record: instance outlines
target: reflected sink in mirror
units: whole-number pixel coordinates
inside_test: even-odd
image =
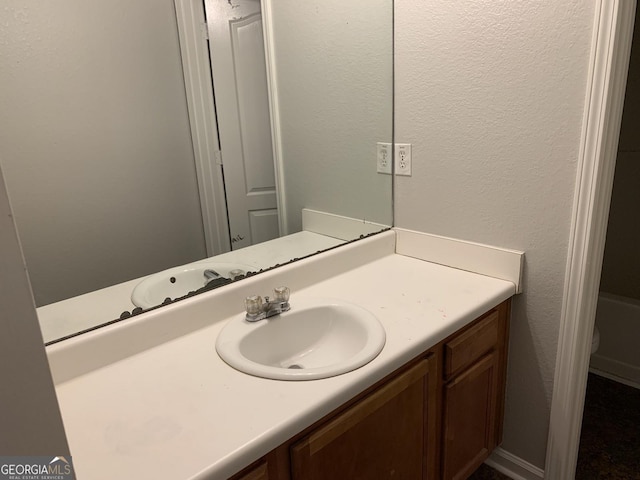
[[[210,282],[218,282],[227,283],[236,277],[258,269],[249,265],[236,263],[207,262],[164,270],[145,278],[132,290],[131,300],[134,305],[144,308],[150,308],[164,303],[167,298],[174,300],[197,290],[205,286]]]
[[[244,314],[232,319],[220,333],[216,342],[216,349],[220,357],[232,367],[242,372],[259,377],[282,380],[312,380],[336,376],[359,368],[373,360],[381,351],[385,344],[386,336],[384,329],[374,314],[360,306],[339,300],[314,298],[301,299],[292,296],[290,311],[253,323],[245,320]]]

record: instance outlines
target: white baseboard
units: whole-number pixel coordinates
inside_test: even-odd
[[[366,235],[390,228],[390,226],[371,222],[359,219],[303,208],[302,211],[302,230],[308,231],[347,241],[355,239],[362,235]]]
[[[522,278],[524,262],[524,252],[495,247],[456,239],[398,228],[394,228],[397,234],[396,253],[447,266],[509,281],[515,284],[517,293],[522,293]]]
[[[515,480],[537,480],[544,479],[544,471],[503,449],[498,446],[493,452],[489,458],[484,462],[489,466]]]
[[[640,370],[638,367],[597,355],[597,353],[591,356],[589,371],[595,374],[640,390]]]

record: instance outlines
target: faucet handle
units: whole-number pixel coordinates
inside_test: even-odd
[[[245,302],[246,313],[250,315],[256,315],[261,313],[263,304],[262,297],[254,295],[252,296],[246,297]]]
[[[285,286],[282,286],[274,288],[274,295],[275,301],[282,303],[285,303],[289,301],[290,295],[290,289]]]

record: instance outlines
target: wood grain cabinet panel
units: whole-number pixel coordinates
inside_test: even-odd
[[[449,341],[445,342],[445,361],[444,368],[445,377],[448,378],[459,373],[464,369],[468,367],[474,362],[478,360],[486,353],[495,348],[499,341],[500,327],[499,311],[494,310],[473,326]]]
[[[444,391],[443,450],[443,480],[464,480],[479,467],[496,445],[495,420],[498,391],[497,355],[493,351],[445,386]]]
[[[434,422],[429,420],[429,385],[435,381],[434,371],[430,376],[430,359],[423,359],[412,367],[295,444],[291,447],[292,473],[293,480],[325,480],[348,479],[374,480],[395,479],[422,479],[427,468],[427,453],[431,439],[435,439]]]
[[[233,476],[231,480],[269,480],[268,467],[267,463],[264,459],[257,464],[252,466]]]

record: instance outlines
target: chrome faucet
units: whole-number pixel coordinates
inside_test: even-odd
[[[205,283],[206,284],[213,280],[217,278],[220,278],[221,276],[219,273],[212,269],[205,269],[203,273],[206,280]]]
[[[290,310],[289,297],[290,299],[290,288],[283,286],[274,289],[274,299],[270,301],[270,297],[265,296],[264,300],[259,296],[250,296],[245,299],[246,314],[245,319],[249,322],[254,322],[274,316],[284,312]]]
[[[220,278],[224,279],[225,278],[216,271],[212,269],[205,269],[203,273],[205,278],[205,285],[214,280]],[[235,280],[237,277],[245,275],[245,271],[241,269],[236,269],[228,271],[228,276],[231,280]]]

